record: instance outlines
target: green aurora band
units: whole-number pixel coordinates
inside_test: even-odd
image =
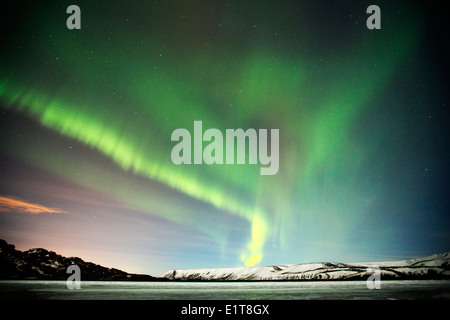
[[[401,62],[416,46],[417,24],[402,22],[397,29],[398,36],[379,39],[369,32],[364,40],[353,44],[345,56],[330,57],[326,67],[303,54],[286,54],[280,49],[270,49],[255,43],[243,53],[236,51],[232,45],[210,44],[212,49],[192,49],[189,55],[177,54],[176,50],[167,49],[160,55],[164,42],[155,38],[152,44],[142,42],[142,34],[122,31],[120,37],[127,46],[115,42],[87,43],[82,33],[75,35],[50,23],[37,31],[44,35],[51,34],[56,44],[37,46],[33,49],[34,60],[43,61],[42,57],[55,57],[47,67],[50,74],[46,80],[37,67],[30,72],[33,61],[16,67],[13,72],[0,69],[0,99],[2,107],[36,120],[43,126],[95,149],[116,163],[124,171],[150,179],[218,209],[223,214],[228,213],[248,221],[251,226],[246,247],[242,249],[241,260],[248,266],[260,263],[269,239],[288,247],[291,235],[299,231],[299,225],[326,220],[330,227],[326,229],[327,239],[339,243],[345,240],[345,229],[358,222],[358,214],[367,207],[366,194],[377,194],[377,187],[361,189],[360,172],[377,149],[376,143],[365,146],[354,141],[352,129],[357,118],[364,114],[364,108],[379,90],[383,89]],[[170,162],[171,132],[178,127],[192,130],[193,120],[202,120],[204,128],[280,128],[280,172],[275,176],[259,176],[259,166],[249,165],[176,166]],[[40,160],[32,148],[10,146],[17,155],[65,178],[115,196],[125,203],[148,210],[148,205],[114,189],[111,184],[83,176],[77,180],[64,163],[67,159],[50,154],[51,161]],[[195,227],[215,238],[208,224],[194,224],[181,206],[170,211],[172,205],[160,203],[151,213],[174,222]],[[92,38],[100,37],[101,18],[90,26]],[[141,46],[140,51],[126,50],[132,44]]]

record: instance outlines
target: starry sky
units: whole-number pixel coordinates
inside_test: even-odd
[[[449,107],[448,36],[443,8],[426,6],[410,1],[261,1],[40,1],[35,3],[6,5],[1,16],[0,80],[0,236],[21,250],[38,247],[127,271],[158,275],[169,269],[242,266],[327,261],[355,262],[402,259],[449,251]],[[204,129],[279,129],[279,172],[274,175],[260,175],[260,164],[175,165],[171,160],[173,130],[186,127],[193,135],[193,121],[202,121]],[[73,3],[81,8],[81,30],[68,30],[66,8]],[[381,30],[368,30],[366,8],[373,3],[381,8]]]

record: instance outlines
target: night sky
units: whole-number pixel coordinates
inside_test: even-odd
[[[450,45],[444,8],[405,1],[225,1],[43,1],[5,6],[1,11],[0,96],[0,236],[21,250],[39,247],[130,272],[158,274],[172,268],[223,267],[327,261],[355,262],[403,259],[450,251],[449,124],[449,52],[443,49]],[[204,129],[279,129],[279,172],[274,175],[260,175],[260,164],[175,165],[171,159],[173,130],[186,127],[193,135],[194,121],[202,121]],[[68,30],[66,8],[73,3],[81,8],[81,30]],[[373,3],[381,8],[381,30],[368,30],[366,8]]]

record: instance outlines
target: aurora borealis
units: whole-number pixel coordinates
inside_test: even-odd
[[[366,29],[366,7],[372,3],[329,1],[310,2],[298,1],[169,1],[97,3],[76,1],[81,10],[81,30],[66,29],[68,2],[45,1],[39,4],[11,6],[3,13],[16,18],[9,21],[2,39],[0,75],[1,167],[0,199],[12,199],[64,212],[63,216],[49,212],[27,215],[21,207],[0,212],[0,238],[24,247],[39,246],[131,271],[153,273],[172,268],[193,268],[335,260],[346,261],[406,258],[449,250],[448,155],[448,77],[444,36],[431,11],[413,2],[379,3],[382,14],[382,30]],[[205,128],[279,129],[279,172],[272,176],[260,175],[260,165],[175,165],[171,160],[171,133],[178,128],[193,128],[194,121],[202,121]]]

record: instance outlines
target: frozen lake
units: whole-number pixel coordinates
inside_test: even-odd
[[[381,281],[381,289],[368,290],[365,281],[327,281],[305,282],[137,282],[81,281],[81,289],[68,290],[65,281],[16,280],[10,281],[0,281],[0,299],[15,299],[106,300],[242,300],[353,300],[357,299],[370,300],[381,300],[450,299],[450,281],[445,280]]]

